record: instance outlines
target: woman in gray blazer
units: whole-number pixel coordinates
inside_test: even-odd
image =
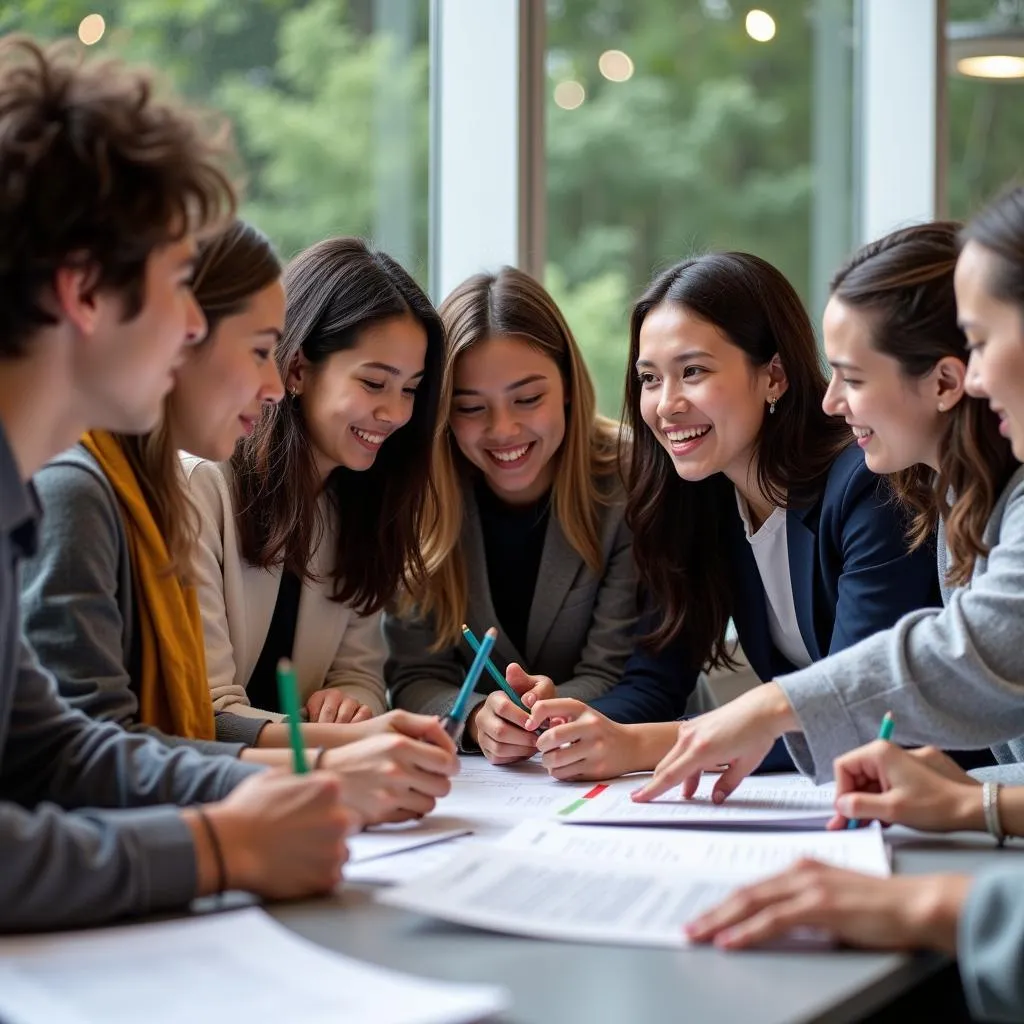
[[[411,595],[384,622],[389,655],[385,673],[392,705],[430,715],[449,711],[473,653],[461,635],[463,622],[479,637],[492,624],[500,630],[492,659],[512,686],[525,695],[533,686],[526,673],[549,677],[561,695],[592,700],[616,685],[631,650],[636,613],[636,580],[629,533],[623,522],[624,495],[618,474],[618,425],[596,414],[594,389],[579,350],[557,306],[539,282],[508,266],[495,275],[478,275],[461,284],[439,309],[448,334],[442,402],[450,414],[435,451],[436,514],[422,550],[431,576],[421,594]],[[501,764],[533,755],[535,736],[520,727],[527,717],[484,675],[466,729],[464,744]]]

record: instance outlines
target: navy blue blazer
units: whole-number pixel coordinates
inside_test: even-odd
[[[906,514],[894,504],[887,482],[867,469],[861,449],[852,445],[835,458],[820,498],[811,506],[787,510],[788,557],[796,615],[804,644],[813,662],[843,649],[876,632],[890,627],[905,613],[925,606],[941,606],[934,544],[926,544],[911,553],[906,549]],[[633,723],[675,720],[682,716],[700,672],[693,664],[700,662],[679,638],[656,655],[638,643],[617,686],[590,704],[616,722]],[[733,598],[732,616],[741,645],[755,673],[765,682],[796,669],[773,644],[769,631],[765,590],[737,508],[733,505],[727,530]],[[653,615],[637,626],[638,638],[650,629]]]

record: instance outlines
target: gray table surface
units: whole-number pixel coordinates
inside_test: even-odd
[[[540,941],[473,930],[377,904],[370,886],[350,886],[333,899],[271,906],[270,913],[287,927],[321,945],[370,962],[431,978],[503,984],[512,992],[512,1007],[500,1020],[510,1024],[602,1024],[616,1022],[701,1022],[759,1024],[824,1021],[834,1024],[857,1020],[884,1006],[946,965],[945,958],[931,955],[910,956],[849,951],[720,953],[710,949],[671,950]],[[937,839],[893,828],[890,833],[896,870],[903,873],[968,872],[1014,860],[1024,869],[1024,842],[997,852],[988,837],[960,834]]]

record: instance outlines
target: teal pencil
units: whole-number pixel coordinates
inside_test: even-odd
[[[295,774],[302,774],[308,771],[304,742],[302,736],[300,720],[300,708],[295,674],[291,662],[283,657],[277,664],[277,679],[280,705],[287,716],[291,749],[293,754]]]
[[[892,713],[887,711],[883,717],[880,727],[878,737],[880,740],[889,741],[892,735],[894,724]],[[847,829],[855,829],[859,827],[860,823],[858,819],[849,819]]]
[[[497,669],[492,660],[488,657],[484,666],[494,681],[518,708],[529,714],[529,710],[523,703],[519,696]],[[479,652],[480,644],[468,625],[463,624],[462,631],[465,639],[475,654]]]

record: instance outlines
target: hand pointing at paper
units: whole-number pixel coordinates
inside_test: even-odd
[[[703,771],[719,771],[722,765],[728,766],[714,785],[712,799],[719,804],[762,762],[777,738],[786,732],[798,729],[799,723],[782,689],[775,683],[767,683],[756,687],[722,707],[680,724],[675,745],[658,764],[650,781],[634,793],[633,798],[639,802],[649,801],[681,784],[683,797],[690,798],[696,791]]]

